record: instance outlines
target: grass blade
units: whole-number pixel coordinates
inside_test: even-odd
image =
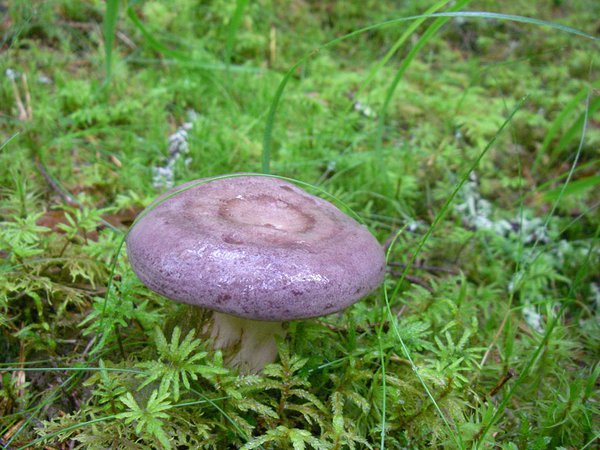
[[[50,433],[47,435],[42,436],[28,443],[23,446],[17,448],[16,450],[25,450],[31,448],[36,445],[54,438],[66,433],[66,432],[74,430],[90,425],[97,423],[115,419],[117,418],[117,415],[110,416],[106,416],[100,417],[83,422],[78,423],[64,428],[64,429]]]
[[[237,33],[239,29],[243,15],[248,3],[248,0],[236,0],[236,8],[230,20],[227,32],[227,38],[225,48],[225,64],[229,67],[231,60],[231,56],[233,51],[233,47]]]
[[[550,22],[534,18],[516,15],[498,13],[474,11],[468,11],[470,12],[448,13],[440,13],[432,14],[435,16],[444,17],[479,18],[491,20],[506,21],[538,26],[553,29],[575,35],[598,42],[600,42],[600,38],[589,34],[580,30],[554,22]]]
[[[132,7],[127,7],[127,16],[143,36],[147,43],[154,49],[163,54],[178,60],[186,61],[190,59],[190,56],[182,52],[175,50],[173,50],[166,46],[156,39],[155,39],[153,35],[144,25],[138,17]]]
[[[286,86],[296,69],[322,50],[332,47],[341,42],[367,32],[421,19],[441,17],[458,18],[477,18],[489,20],[509,21],[548,28],[575,35],[599,43],[600,38],[594,36],[571,27],[556,23],[523,16],[484,12],[444,12],[440,13],[425,14],[403,17],[367,26],[332,40],[318,47],[301,58],[286,72],[277,89],[268,111],[263,139],[262,162],[262,173],[270,173],[272,138],[275,118],[279,104]]]
[[[450,18],[448,17],[438,17],[428,28],[413,47],[403,61],[386,93],[385,99],[379,115],[376,135],[375,152],[379,164],[379,168],[383,182],[387,182],[387,171],[385,165],[384,157],[382,149],[383,135],[383,129],[388,108],[395,91],[404,74],[418,53],[425,45]],[[452,7],[453,10],[458,10],[467,5],[470,0],[461,0]]]
[[[561,129],[561,127],[567,118],[579,105],[585,99],[588,94],[589,88],[585,87],[574,96],[553,121],[543,141],[541,146],[536,155],[536,157],[531,169],[532,173],[537,172],[538,167],[543,157],[546,153],[552,141]],[[600,79],[594,83],[591,84],[594,89],[600,88]]]
[[[472,163],[467,171],[462,175],[458,184],[457,184],[437,215],[409,260],[398,281],[394,290],[390,296],[384,288],[385,306],[390,326],[398,340],[406,357],[437,412],[444,422],[446,427],[456,439],[461,448],[464,447],[460,434],[454,433],[452,428],[419,372],[418,367],[416,366],[400,333],[391,308],[390,300],[396,296],[405,279],[425,245],[427,241],[445,216],[451,204],[458,193],[468,180],[471,173],[476,169],[480,162],[492,147],[497,139],[525,102],[526,98],[522,98],[517,104],[493,137],[479,155]]]
[[[561,154],[566,148],[570,142],[572,142],[575,137],[581,133],[587,115],[592,115],[600,109],[600,97],[597,97],[591,101],[587,110],[582,112],[565,133],[551,153],[551,157],[553,158],[557,155]]]
[[[16,132],[2,143],[0,146],[0,151],[4,149],[8,144],[20,134],[20,132]]]
[[[564,198],[564,196],[579,195],[583,195],[585,192],[594,187],[600,185],[600,175],[593,175],[571,182],[566,188],[561,187],[550,190],[543,193],[543,199],[552,201],[557,199],[561,193]]]
[[[428,19],[425,17],[414,21],[381,59],[375,65],[371,70],[365,80],[357,90],[355,97],[359,97],[364,90],[374,78],[378,72],[389,60],[421,24]],[[451,1],[449,0],[442,0],[429,8],[424,14],[430,14],[442,8]]]
[[[568,294],[560,309],[552,320],[548,325],[541,341],[521,372],[491,418],[488,423],[484,425],[478,434],[478,442],[482,442],[493,425],[498,421],[516,390],[523,382],[528,375],[535,362],[548,343],[554,329],[570,302],[565,300],[573,298],[575,290],[584,275],[583,272],[590,265],[582,265],[577,272],[576,277],[570,285]],[[578,149],[564,184],[558,193],[551,209],[548,213],[544,225],[546,228],[569,184],[580,157],[587,129],[588,115],[590,105],[591,89],[587,97],[585,113],[582,132]],[[587,254],[586,259],[589,263],[590,259],[600,234],[600,227],[598,227]],[[539,242],[539,237],[533,244],[532,251],[536,248]],[[538,252],[534,258],[535,261],[543,252]],[[525,268],[526,271],[532,264]]]
[[[103,21],[103,32],[105,56],[105,83],[109,83],[112,72],[112,57],[119,7],[119,0],[107,0],[105,13]]]
[[[224,64],[217,61],[209,61],[196,59],[190,54],[169,48],[153,36],[151,31],[146,28],[133,9],[130,7],[126,10],[127,16],[142,35],[149,46],[156,51],[171,58],[171,60],[162,60],[161,63],[169,64],[175,61],[180,64],[186,66],[209,71],[228,71],[251,72],[260,72],[256,68],[237,66],[229,64]],[[209,80],[218,86],[221,83],[213,77]],[[148,63],[153,61],[134,59],[134,61]]]

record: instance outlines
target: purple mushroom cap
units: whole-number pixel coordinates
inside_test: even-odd
[[[383,281],[385,270],[385,258],[383,248],[365,227],[343,213],[329,202],[309,194],[291,183],[273,177],[254,175],[244,175],[210,180],[196,180],[175,188],[152,204],[130,230],[126,242],[131,265],[143,283],[153,290],[171,299],[247,319],[271,321],[284,321],[325,315],[344,309],[369,293]],[[177,192],[189,185],[189,189]]]

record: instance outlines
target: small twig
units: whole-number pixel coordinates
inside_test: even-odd
[[[117,38],[119,39],[126,45],[131,49],[134,50],[137,48],[136,44],[125,34],[121,31],[117,30],[116,33]]]
[[[21,399],[25,391],[26,376],[24,371],[21,370],[13,372],[11,379],[12,378],[13,383],[16,388],[16,397]],[[26,359],[25,356],[25,347],[22,341],[19,350],[19,365],[22,369]]]
[[[61,25],[65,25],[73,28],[85,30],[89,30],[96,27],[97,26],[95,23],[89,22],[66,21],[59,21],[58,24]]]
[[[41,160],[36,156],[34,159],[35,165],[51,188],[62,198],[64,202],[71,206],[79,206],[76,200],[57,183],[49,174]]]
[[[27,76],[24,72],[21,78],[21,79],[24,91],[25,98],[26,112],[26,116],[27,114],[26,120],[31,120],[33,116],[31,103],[31,99],[30,92],[28,87]]]
[[[15,101],[19,112],[18,116],[19,120],[27,120],[28,117],[27,112],[22,102],[20,95],[19,90],[14,77],[9,77],[13,90],[15,98]]]
[[[330,331],[339,332],[347,332],[347,330],[345,327],[343,328],[338,327],[330,323],[320,320],[316,320],[317,323],[322,326],[330,330]]]
[[[0,448],[2,448],[2,450],[12,450],[15,448],[10,446],[9,445],[6,440],[0,437]]]
[[[451,268],[428,265],[423,264],[419,265],[414,264],[410,268],[421,270],[423,270],[434,273],[446,273],[454,275],[458,275],[459,271]],[[405,268],[408,266],[404,263],[396,262],[388,262],[388,265],[396,267]]]
[[[416,284],[421,286],[431,293],[433,292],[433,290],[426,281],[418,277],[410,275],[405,275],[403,278],[411,283]],[[393,276],[398,277],[402,276],[402,272],[390,270],[389,273]]]
[[[515,370],[511,368],[509,368],[506,373],[490,391],[486,396],[488,398],[493,396],[498,393],[501,388],[512,378],[517,375]]]
[[[4,445],[3,449],[5,450],[9,450],[15,447],[9,447],[8,441],[10,441],[15,432],[18,430],[25,420],[26,419],[21,419],[12,426],[0,439],[0,444]]]
[[[334,171],[333,166],[332,164],[328,164],[326,168],[316,183],[317,186],[319,186],[324,182],[331,176]]]
[[[506,313],[503,318],[503,319],[490,344],[487,348],[484,354],[480,363],[480,367],[484,366],[496,343],[499,338],[510,315],[511,311],[509,307]]]
[[[269,39],[269,66],[272,67],[275,65],[276,55],[277,51],[276,36],[276,30],[275,26],[272,25],[270,30]]]
[[[510,367],[507,371],[493,388],[481,399],[481,403],[485,402],[487,398],[490,398],[499,392],[502,388],[509,380],[517,375],[515,370]],[[478,442],[482,435],[486,427],[482,427],[475,435],[473,438],[473,442]]]
[[[115,332],[117,340],[119,351],[122,358],[123,359],[127,359],[122,339],[122,336],[120,331],[120,327],[117,323],[115,326]]]
[[[395,239],[396,233],[392,233],[385,241],[383,246],[386,252],[388,251],[390,246]]]
[[[99,29],[98,24],[90,22],[64,21],[60,21],[58,25],[62,25],[77,29],[83,30],[85,31],[95,29]],[[132,49],[137,48],[136,44],[125,34],[121,31],[117,30],[116,35],[125,45]]]
[[[412,367],[412,365],[410,361],[408,359],[402,358],[396,354],[395,353],[390,356],[390,360],[407,366]]]
[[[87,354],[95,342],[96,340],[96,336],[93,336],[88,343],[81,354],[80,359],[81,361],[85,361],[85,358]]]

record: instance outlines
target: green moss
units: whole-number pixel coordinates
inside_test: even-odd
[[[110,80],[106,80],[102,26],[105,2],[31,1],[0,2],[7,15],[1,23],[0,147],[0,442],[14,448],[65,443],[87,448],[504,448],[591,447],[599,433],[597,415],[599,268],[598,154],[597,42],[547,27],[481,17],[452,19],[418,52],[395,91],[385,115],[379,147],[378,122],[390,83],[404,59],[431,22],[426,21],[364,87],[371,70],[407,29],[409,22],[377,27],[316,52],[291,74],[273,122],[271,172],[319,186],[358,213],[380,241],[390,244],[389,275],[383,288],[339,315],[289,324],[288,338],[280,343],[280,360],[259,375],[242,377],[222,365],[222,356],[174,324],[182,309],[145,288],[129,268],[121,240],[136,214],[164,189],[153,186],[153,169],[166,163],[169,136],[191,119],[187,153],[175,164],[174,183],[225,173],[260,170],[268,112],[284,73],[304,56],[337,37],[383,21],[422,13],[433,3],[268,1],[248,2],[120,2]],[[468,10],[526,15],[596,33],[597,1],[573,2],[469,2]],[[472,174],[468,168],[492,140],[497,140]],[[244,11],[237,30],[229,26],[236,6]],[[500,134],[508,116],[525,95],[527,99]],[[451,205],[443,206],[456,187],[465,182]],[[424,243],[422,239],[437,219],[437,227]]]

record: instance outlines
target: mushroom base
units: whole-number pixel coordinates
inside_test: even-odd
[[[284,339],[286,332],[283,322],[271,322],[250,320],[215,312],[202,331],[211,339],[213,348],[223,350],[225,362],[229,367],[237,368],[243,373],[258,373],[268,364],[275,361],[278,353],[276,342],[276,335]]]

